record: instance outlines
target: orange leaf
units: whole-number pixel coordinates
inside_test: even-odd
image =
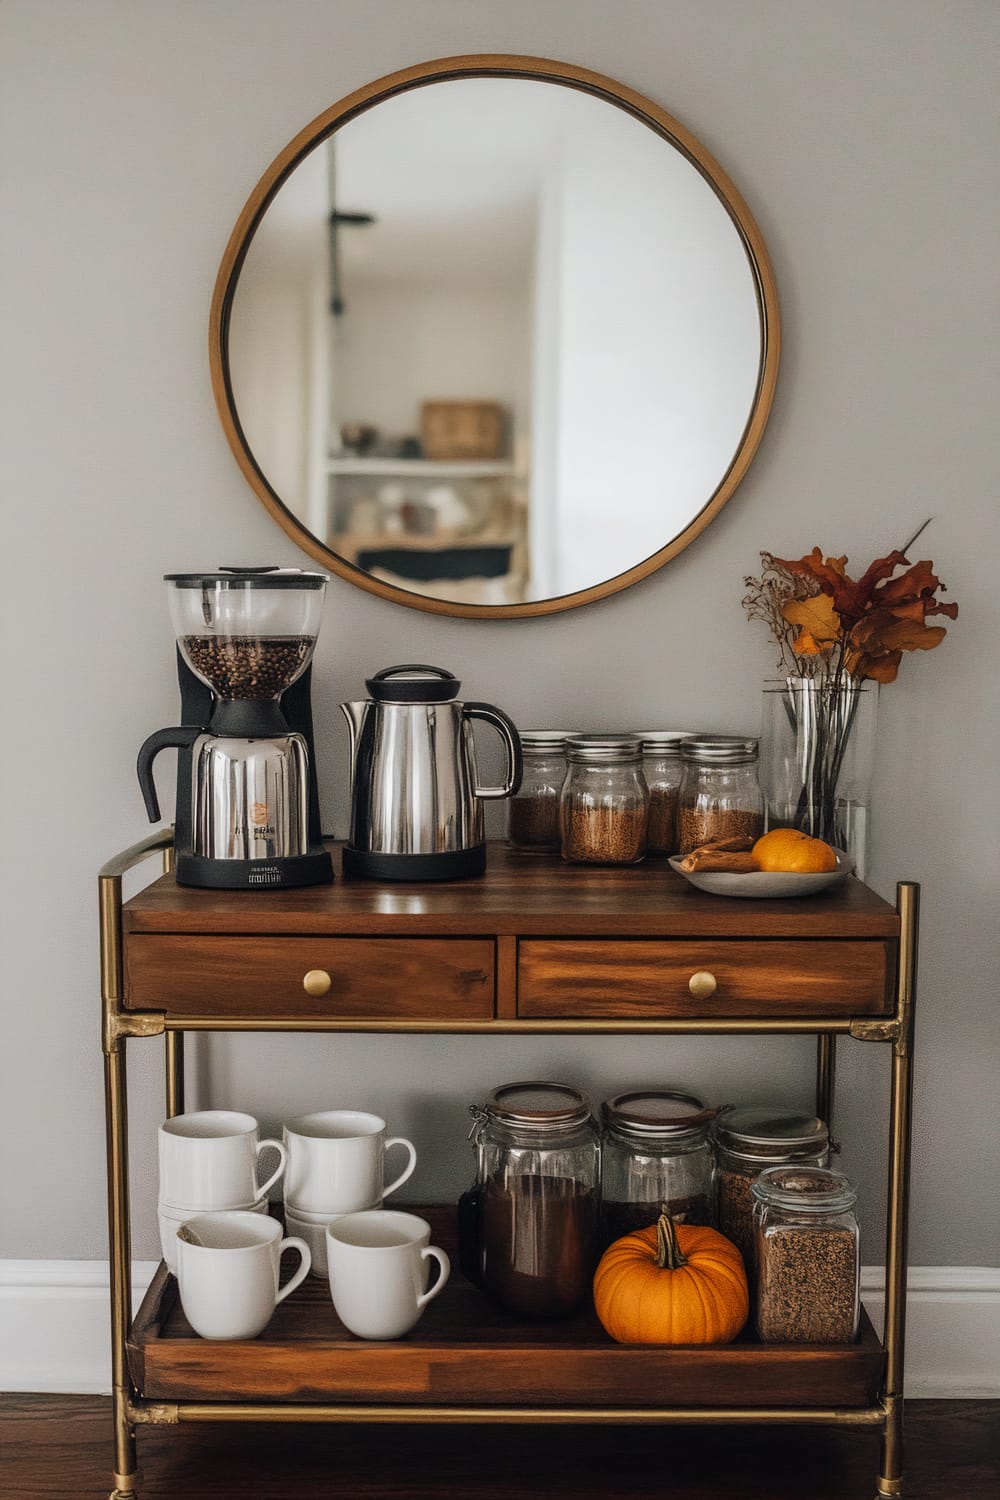
[[[798,629],[799,633],[793,644],[793,650],[800,654],[817,654],[830,649],[843,635],[842,623],[829,594],[822,593],[809,599],[791,601],[783,607],[782,614],[789,623]]]

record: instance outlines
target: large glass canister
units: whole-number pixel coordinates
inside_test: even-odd
[[[678,827],[679,797],[682,776],[681,741],[690,737],[687,731],[655,731],[641,731],[643,771],[649,794],[647,833],[647,854],[669,855],[678,853],[679,832]]]
[[[713,1226],[713,1155],[708,1129],[716,1113],[691,1094],[647,1087],[619,1094],[604,1102],[601,1165],[602,1238],[605,1245],[638,1228],[655,1225],[665,1204],[674,1222]]]
[[[761,1342],[837,1344],[851,1343],[857,1335],[859,1316],[860,1231],[854,1209],[856,1194],[848,1178],[838,1171],[819,1166],[773,1166],[763,1171],[752,1186],[756,1289],[756,1323]]]
[[[645,856],[649,795],[643,773],[641,739],[637,734],[600,734],[573,734],[566,738],[567,772],[561,796],[561,853],[568,862],[625,865],[639,862]]]
[[[682,741],[683,776],[679,796],[679,853],[683,855],[712,840],[739,838],[755,841],[763,832],[763,799],[758,777],[758,742],[756,738],[708,734],[688,737]]]
[[[717,1228],[739,1247],[750,1272],[753,1266],[753,1184],[764,1169],[779,1165],[828,1167],[830,1151],[829,1133],[824,1121],[796,1110],[765,1105],[725,1106],[719,1111],[713,1131],[716,1151],[716,1202]]]
[[[554,1320],[570,1314],[589,1297],[599,1251],[599,1135],[586,1097],[571,1086],[545,1081],[514,1082],[495,1091],[483,1109],[472,1109],[479,1123],[475,1138],[478,1160],[475,1277],[489,1296],[508,1312],[531,1320]],[[466,1245],[462,1264],[470,1263]]]
[[[561,846],[560,815],[560,796],[566,772],[565,733],[553,731],[520,731],[523,760],[523,772],[519,789],[508,801],[508,842],[513,848],[526,853],[559,853]]]

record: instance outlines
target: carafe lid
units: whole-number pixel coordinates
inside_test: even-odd
[[[425,704],[448,702],[457,698],[461,685],[460,681],[449,671],[425,664],[403,664],[376,672],[372,678],[366,679],[366,688],[374,702]]]
[[[604,1102],[603,1112],[606,1123],[613,1128],[636,1135],[678,1138],[705,1130],[717,1113],[714,1109],[708,1108],[696,1097],[683,1092],[654,1088],[644,1088],[621,1093]]]
[[[486,1104],[487,1112],[494,1117],[515,1125],[545,1127],[555,1125],[566,1125],[587,1119],[590,1113],[589,1102],[577,1088],[555,1082],[530,1080],[507,1085],[496,1089]]]
[[[260,589],[320,589],[329,581],[328,575],[292,568],[281,568],[274,566],[223,566],[216,571],[164,575],[164,580],[179,588]]]

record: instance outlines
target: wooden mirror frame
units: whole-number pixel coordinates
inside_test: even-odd
[[[448,57],[397,71],[354,91],[308,124],[273,161],[251,194],[230,237],[219,270],[211,303],[209,350],[213,392],[227,439],[246,480],[284,531],[311,557],[340,577],[388,601],[439,615],[488,619],[533,617],[566,610],[608,597],[655,573],[699,536],[735,492],[758,448],[771,408],[779,364],[780,326],[774,277],[763,239],[740,193],[705,147],[671,115],[647,98],[601,74],[553,60],[504,54]],[[574,88],[622,109],[680,151],[710,185],[728,213],[743,243],[755,284],[760,322],[761,354],[754,400],[739,445],[716,489],[689,525],[666,545],[623,573],[570,594],[515,604],[491,605],[463,603],[418,595],[373,577],[327,547],[289,510],[257,464],[241,425],[234,401],[228,358],[229,324],[238,277],[256,229],[276,193],[305,156],[335,130],[380,102],[406,91],[442,80],[501,77],[546,81]]]

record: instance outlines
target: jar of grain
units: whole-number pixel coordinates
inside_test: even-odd
[[[560,799],[566,768],[563,733],[552,731],[520,731],[523,756],[523,774],[518,792],[508,800],[508,841],[511,847],[523,852],[544,853],[559,853],[561,845],[560,822]]]
[[[628,865],[640,861],[645,855],[649,794],[643,774],[641,738],[634,734],[573,734],[566,738],[567,774],[562,790],[560,812],[562,857],[570,862]]]
[[[805,1166],[776,1166],[762,1172],[752,1187],[756,1278],[756,1322],[760,1339],[766,1343],[847,1344],[857,1336],[859,1316],[860,1231],[854,1211],[856,1194],[849,1180],[838,1170]]]
[[[713,1130],[716,1156],[716,1209],[718,1229],[741,1250],[749,1273],[753,1270],[753,1215],[752,1185],[763,1170],[773,1166],[794,1165],[813,1165],[824,1168],[829,1164],[830,1146],[828,1129],[823,1121],[795,1110],[764,1105],[725,1106],[719,1112]]]
[[[598,1224],[600,1144],[598,1130],[585,1095],[570,1085],[545,1081],[512,1083],[496,1090],[483,1108],[472,1107],[478,1167],[476,1184],[459,1205],[460,1244],[463,1269],[501,1308],[522,1318],[545,1321],[567,1316],[589,1298],[599,1253]]]
[[[683,855],[713,839],[742,837],[755,841],[763,832],[763,798],[757,775],[758,741],[754,738],[706,734],[686,737],[681,744],[683,774],[679,796],[679,853]]]
[[[682,776],[681,741],[689,736],[684,731],[645,731],[641,734],[643,758],[643,772],[649,792],[649,811],[647,829],[647,854],[672,855],[678,853],[678,808],[680,787]]]
[[[674,1222],[714,1226],[712,1154],[708,1133],[715,1112],[691,1094],[648,1087],[619,1094],[604,1102],[601,1170],[602,1240],[605,1246],[633,1230],[655,1224],[665,1204]]]

